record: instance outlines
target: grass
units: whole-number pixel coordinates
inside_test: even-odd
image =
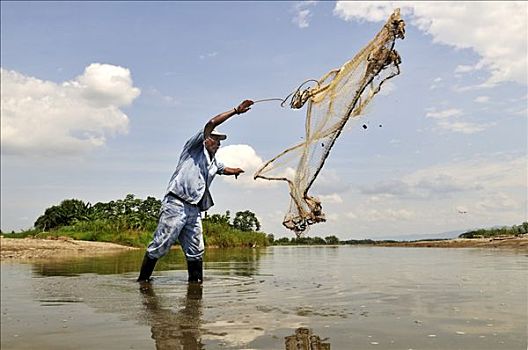
[[[29,230],[8,234],[9,238],[20,238],[31,237],[38,238],[59,237],[63,236],[78,240],[108,242],[129,246],[138,247],[144,247],[148,245],[156,228],[157,223],[153,222],[144,229],[137,230],[122,228],[112,222],[105,220],[96,220],[94,221],[81,221],[69,226],[64,226],[57,229],[45,232],[38,230]],[[269,244],[265,233],[259,232],[237,230],[226,224],[205,222],[203,224],[205,245],[208,246],[224,248],[266,246]]]
[[[244,247],[267,246],[269,243],[266,237],[266,234],[261,232],[247,231],[243,231],[236,229],[224,224],[204,222],[204,234],[206,246],[213,246],[222,248],[235,247]]]

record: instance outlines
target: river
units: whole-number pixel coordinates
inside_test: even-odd
[[[202,286],[188,285],[184,258],[179,250],[174,250],[158,263],[151,286],[142,288],[135,282],[143,252],[135,251],[105,257],[22,263],[1,263],[1,349],[275,349],[404,349],[527,350],[527,284],[528,259],[525,251],[466,248],[404,248],[344,246],[328,247],[297,246],[231,250],[209,249],[205,257],[205,280]]]

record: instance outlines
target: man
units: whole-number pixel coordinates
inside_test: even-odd
[[[241,169],[226,167],[216,160],[215,156],[221,141],[227,139],[226,135],[218,132],[215,128],[233,116],[247,112],[254,101],[250,100],[244,100],[238,107],[220,114],[214,117],[206,123],[205,127],[187,141],[180,156],[179,162],[174,173],[171,178],[162,205],[158,226],[153,235],[153,240],[148,244],[137,282],[148,282],[158,259],[167,254],[173,244],[179,241],[187,261],[188,273],[188,281],[201,283],[203,279],[203,265],[202,258],[204,251],[204,244],[200,213],[207,210],[214,205],[209,189],[210,185],[216,174],[223,175],[232,175],[236,177],[245,171]]]

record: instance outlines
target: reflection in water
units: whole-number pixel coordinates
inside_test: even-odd
[[[525,254],[502,250],[354,247],[271,247],[266,249],[224,250],[211,248],[206,255],[206,273],[202,300],[200,286],[187,286],[184,256],[178,251],[171,252],[164,263],[156,267],[154,285],[140,293],[135,279],[143,252],[139,251],[112,257],[41,262],[30,264],[1,264],[1,349],[255,349],[323,348],[350,349],[409,349],[526,350],[527,298],[526,274],[528,263]],[[308,331],[294,330],[304,326],[328,340],[318,338]]]
[[[201,308],[202,304],[202,285],[195,283],[189,283],[187,289],[187,293],[179,310],[168,309],[161,307],[161,302],[150,283],[145,283],[140,286],[140,290],[143,296],[143,304],[146,308],[148,322],[151,326],[151,331],[152,337],[155,341],[157,350],[180,349],[190,350],[193,349],[203,349],[204,347],[201,341],[200,328],[202,312]]]
[[[54,261],[36,261],[32,263],[34,273],[43,276],[78,276],[88,273],[96,273],[100,275],[120,274],[132,272],[136,273],[142,261],[144,252],[142,249],[135,251],[129,251],[109,256],[93,257],[88,258],[84,257],[63,259]],[[232,248],[234,249],[209,249],[204,257],[205,269],[212,269],[224,275],[251,276],[259,272],[259,262],[265,249]],[[174,250],[158,262],[154,274],[154,278],[161,271],[182,270],[187,271],[185,257],[179,248]]]
[[[327,339],[320,339],[320,336],[314,335],[310,329],[301,327],[301,328],[296,329],[295,334],[290,336],[285,337],[285,350],[330,350],[330,343],[322,343]]]

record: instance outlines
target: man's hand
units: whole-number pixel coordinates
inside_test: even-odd
[[[251,100],[244,100],[243,102],[239,104],[240,105],[235,108],[235,113],[238,114],[246,113],[249,109],[250,111],[250,106],[254,104],[255,103]]]
[[[236,180],[240,174],[245,172],[243,171],[245,170],[239,169],[241,168],[236,168],[234,174]]]
[[[224,167],[224,175],[234,175],[236,179],[242,173],[244,173],[244,170],[240,168],[230,168],[226,167],[225,169]]]

